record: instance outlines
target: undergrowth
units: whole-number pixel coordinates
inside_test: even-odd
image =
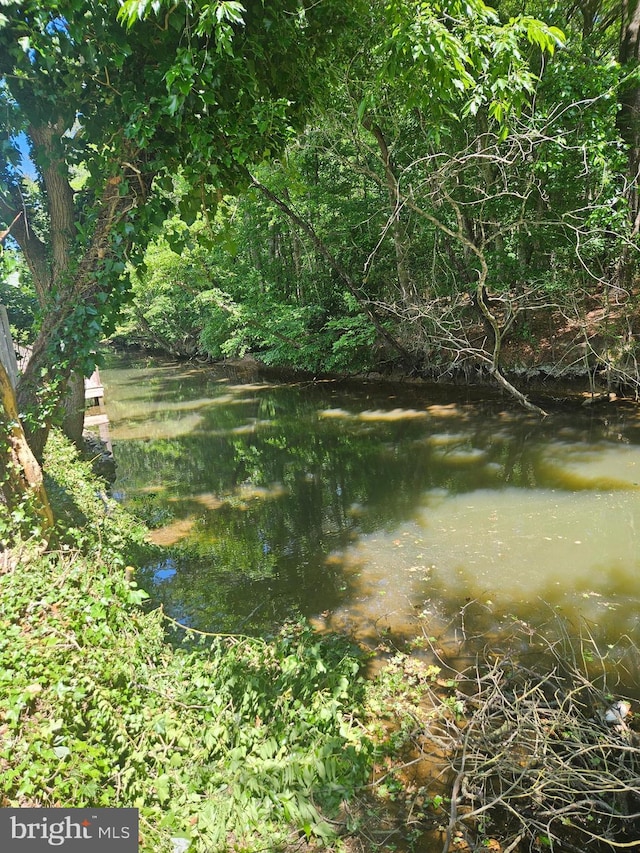
[[[144,547],[144,530],[111,500],[68,445],[54,435],[46,462],[50,494],[63,524],[57,549],[42,555],[27,542],[0,555],[0,806],[131,806],[140,808],[141,851],[171,851],[177,837],[190,839],[192,851],[285,849],[292,838],[315,838],[330,846],[336,841],[331,817],[367,778],[374,748],[352,716],[362,703],[359,653],[342,638],[320,638],[304,625],[287,625],[272,639],[207,636],[179,628],[159,610],[146,611],[141,605],[146,596],[130,579],[126,564]]]

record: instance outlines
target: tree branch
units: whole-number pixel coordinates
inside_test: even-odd
[[[410,362],[412,361],[410,353],[386,330],[368,302],[362,299],[358,292],[359,288],[318,235],[310,224],[293,211],[291,207],[251,175],[252,185],[258,189],[309,237],[317,250],[327,261],[331,267],[338,275],[348,290],[366,314],[380,336],[385,341]]]

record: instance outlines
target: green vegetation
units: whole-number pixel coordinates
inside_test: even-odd
[[[170,251],[173,222],[133,277],[133,302],[126,308],[118,339],[189,356],[197,352],[215,359],[252,352],[266,363],[343,372],[397,368],[425,375],[487,373],[522,401],[515,388],[503,380],[512,367],[561,372],[565,366],[631,392],[638,388],[635,318],[637,314],[637,126],[629,118],[629,100],[637,96],[635,66],[625,41],[636,14],[602,2],[587,7],[498,4],[496,13],[478,3],[411,4],[394,1],[359,18],[349,34],[347,56],[337,55],[323,92],[317,92],[304,132],[291,139],[277,161],[253,164],[251,186],[237,198],[228,197],[187,233],[188,253]],[[167,317],[178,317],[167,342]],[[178,308],[192,294],[189,311]]]
[[[390,368],[425,375],[485,375],[530,408],[510,369],[577,370],[589,381],[636,392],[639,386],[636,343],[640,136],[636,6],[603,0],[585,5],[499,2],[494,10],[479,0],[367,4],[364,0],[243,4],[233,0],[183,4],[106,0],[87,11],[74,0],[10,0],[0,16],[0,99],[7,114],[0,182],[0,225],[20,249],[38,305],[32,357],[17,387],[18,410],[30,449],[39,461],[62,394],[95,364],[98,341],[119,326],[119,338],[186,356],[224,357],[252,351],[267,363],[345,372]],[[15,494],[38,478],[12,446],[3,449]],[[12,298],[14,327],[25,326],[24,301]],[[65,432],[77,440],[77,421],[67,415]],[[21,159],[26,146],[33,166]]]
[[[302,6],[283,0],[244,7],[234,0],[193,6],[150,3],[97,2],[89,9],[74,0],[55,0],[49,3],[15,0],[4,5],[0,21],[0,98],[4,113],[0,175],[0,215],[4,231],[10,233],[26,259],[41,313],[31,358],[18,387],[19,406],[34,454],[40,459],[57,402],[73,372],[90,373],[95,363],[97,342],[112,328],[129,288],[124,265],[136,259],[176,206],[188,223],[202,210],[212,209],[225,192],[236,191],[248,182],[246,165],[281,150],[293,127],[301,125],[324,59],[337,45],[357,8],[332,1]],[[29,168],[21,161],[25,148],[32,160]],[[32,168],[36,181],[23,177]]]
[[[190,837],[199,849],[284,849],[293,833],[329,843],[374,762],[374,747],[359,723],[366,703],[358,654],[341,639],[320,639],[302,625],[287,626],[270,639],[198,636],[149,609],[127,568],[145,550],[144,529],[111,500],[51,428],[62,423],[69,438],[80,439],[83,375],[92,372],[104,336],[189,357],[221,358],[254,353],[266,363],[345,373],[392,368],[423,375],[482,372],[531,409],[509,368],[580,371],[591,383],[638,393],[638,235],[640,231],[640,76],[637,50],[640,4],[597,0],[584,4],[467,0],[387,0],[265,0],[259,3],[80,0],[3,0],[0,16],[0,102],[3,112],[0,173],[1,300],[8,306],[15,339],[34,347],[16,390],[0,362],[0,649],[3,661],[0,759],[4,804],[139,805],[146,850],[171,849],[171,837]],[[392,759],[414,742],[410,711],[389,750]],[[378,794],[395,801],[403,783],[392,767]],[[455,726],[459,698],[435,710]],[[437,673],[418,673],[422,698]],[[357,824],[370,807],[363,805],[349,817]],[[157,505],[139,508],[153,523]],[[587,743],[600,737],[586,726]]]
[[[373,746],[352,717],[364,702],[360,655],[344,638],[320,638],[302,625],[285,626],[270,640],[245,637],[206,637],[178,627],[160,611],[140,607],[146,596],[127,576],[126,564],[144,545],[142,528],[106,496],[73,449],[54,432],[48,446],[46,466],[58,518],[66,522],[59,549],[41,555],[31,542],[4,552],[0,582],[0,691],[2,695],[0,765],[3,781],[1,805],[135,806],[141,809],[142,850],[171,850],[170,837],[193,838],[197,850],[225,850],[231,838],[236,849],[281,849],[296,833],[328,840],[335,834],[322,815],[332,816],[344,798],[350,798],[368,777]]]
[[[17,540],[0,557],[0,769],[3,781],[0,806],[134,806],[141,811],[141,851],[172,851],[180,838],[196,853],[316,850],[423,849],[425,834],[448,850],[469,846],[576,849],[588,841],[598,853],[637,838],[637,811],[626,808],[638,791],[637,726],[630,704],[609,690],[638,649],[625,637],[601,654],[590,634],[575,640],[561,616],[541,635],[516,618],[498,653],[486,648],[466,670],[449,666],[440,638],[425,635],[400,652],[383,636],[379,648],[388,662],[375,679],[364,681],[364,655],[344,637],[321,637],[302,624],[284,624],[269,636],[209,635],[185,628],[152,607],[133,579],[130,563],[150,559],[145,528],[109,497],[73,448],[54,430],[45,457],[48,487],[58,522],[58,548],[43,552],[39,538]],[[611,708],[622,710],[610,723]]]

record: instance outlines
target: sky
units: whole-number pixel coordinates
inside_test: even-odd
[[[21,156],[21,162],[18,167],[19,172],[26,177],[33,179],[37,178],[37,172],[34,164],[30,157],[27,137],[25,133],[20,133],[15,139],[19,151]]]

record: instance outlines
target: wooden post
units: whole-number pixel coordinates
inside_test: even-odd
[[[12,386],[15,390],[17,384],[18,372],[18,367],[13,342],[11,337],[7,312],[4,306],[0,304],[0,360],[5,368]]]
[[[104,389],[97,366],[91,377],[85,380],[85,400],[90,402],[90,410],[85,414],[84,423],[85,427],[90,426],[98,426],[101,441],[106,445],[108,452],[113,453],[109,430],[109,420],[104,403]]]

